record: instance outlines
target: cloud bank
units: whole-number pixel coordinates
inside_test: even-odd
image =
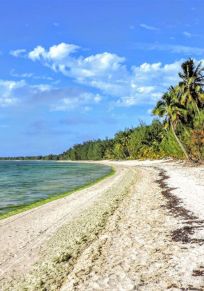
[[[80,47],[73,44],[61,43],[46,49],[44,47],[38,46],[28,53],[27,57],[33,61],[38,61],[52,70],[58,72],[71,79],[76,83],[88,86],[93,89],[99,90],[100,94],[110,96],[111,101],[117,106],[131,106],[142,103],[154,103],[169,86],[177,81],[177,75],[181,61],[175,62],[171,64],[153,63],[145,63],[139,66],[133,66],[129,67],[125,64],[126,60],[124,57],[109,52],[105,52],[92,55],[84,56],[80,55]]]
[[[113,53],[107,52],[85,55],[85,51],[77,45],[62,42],[48,48],[38,45],[30,51],[22,49],[13,51],[13,56],[26,58],[34,62],[37,62],[46,67],[57,74],[61,74],[76,84],[77,90],[73,90],[70,88],[61,88],[60,86],[47,84],[30,85],[23,80],[18,82],[4,81],[0,81],[0,92],[2,92],[0,99],[0,106],[8,106],[15,105],[20,101],[19,92],[36,100],[47,100],[50,110],[68,110],[82,106],[88,110],[93,106],[105,100],[108,107],[121,106],[128,107],[140,104],[146,104],[153,105],[167,89],[171,85],[175,84],[178,80],[178,73],[182,59],[169,64],[162,64],[161,62],[153,63],[144,63],[138,66],[128,66],[124,57]],[[169,46],[155,45],[152,47],[147,47],[147,49],[157,49],[161,50],[166,49],[185,52],[191,52],[192,48],[180,46]],[[197,53],[201,53],[201,49],[198,49]]]

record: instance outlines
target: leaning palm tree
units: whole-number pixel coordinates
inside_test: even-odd
[[[196,65],[192,59],[188,59],[188,60],[184,62],[181,66],[182,70],[179,74],[179,76],[181,80],[179,84],[181,88],[182,92],[181,99],[181,104],[182,104],[191,111],[195,112],[200,113],[200,109],[204,108],[204,94],[203,90],[204,82],[204,73],[203,75],[204,68],[201,62],[197,65]]]
[[[188,153],[186,151],[182,143],[176,133],[176,129],[178,124],[180,123],[184,123],[186,121],[187,117],[187,111],[186,109],[179,101],[181,93],[179,89],[179,87],[170,87],[167,93],[165,93],[162,97],[162,99],[157,102],[156,106],[153,111],[153,114],[165,118],[164,122],[165,126],[165,128],[171,128],[172,131],[175,138],[177,142],[184,154],[187,159],[189,159]]]

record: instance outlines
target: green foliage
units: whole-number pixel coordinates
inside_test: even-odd
[[[111,141],[109,140],[105,140],[103,141],[99,139],[100,140],[93,141],[89,141],[82,143],[84,144],[79,144],[75,145],[71,148],[65,152],[63,154],[59,155],[59,159],[72,160],[99,160],[103,159]]]
[[[164,136],[160,145],[160,149],[163,154],[164,157],[171,157],[176,158],[183,159],[184,157],[183,153],[175,139],[173,134],[171,130],[167,132],[166,133]]]
[[[200,63],[196,66],[193,60],[189,59],[181,65],[182,71],[178,74],[181,80],[177,86],[169,88],[168,92],[166,92],[158,102],[153,111],[154,114],[164,118],[165,127],[169,129],[169,136],[173,134],[174,138],[184,155],[188,159],[194,159],[198,160],[203,159],[203,152],[204,144],[203,139],[204,119],[203,115],[204,107],[204,93],[203,89],[204,83],[204,77],[203,73],[204,69]],[[169,141],[168,135],[163,144],[165,145],[164,149],[166,150],[166,144],[168,149],[172,147],[174,141]],[[176,151],[176,157],[178,157],[178,151]]]
[[[86,142],[80,145],[76,145],[61,155],[60,154],[60,159],[83,160],[93,160],[110,159],[114,159],[121,160],[121,159],[158,158],[165,155],[160,151],[160,144],[162,140],[164,132],[163,125],[159,120],[154,120],[151,125],[140,124],[137,128],[127,129],[116,133],[114,139],[99,140]]]

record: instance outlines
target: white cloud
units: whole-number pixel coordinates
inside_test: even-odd
[[[184,36],[185,36],[189,38],[193,37],[192,36],[192,33],[185,31],[183,32]]]
[[[35,80],[39,80],[54,81],[54,78],[46,75],[36,75],[33,73],[26,72],[22,73],[18,73],[13,69],[10,71],[10,75],[13,77],[23,79],[29,79],[31,78]]]
[[[10,52],[10,56],[11,55],[15,57],[20,57],[25,56],[26,50],[27,49],[19,49],[15,50],[11,50]]]
[[[154,63],[152,64],[148,63],[144,63],[141,65],[140,66],[140,70],[144,72],[148,72],[157,71],[159,70],[162,64],[160,62],[158,63]]]
[[[24,80],[18,81],[4,80],[0,80],[0,94],[5,88],[5,92],[7,92],[8,93],[17,88],[19,88],[25,85],[25,81]]]
[[[185,37],[190,38],[198,37],[201,38],[202,36],[202,34],[194,33],[192,33],[188,31],[184,31],[183,34]]]
[[[147,113],[150,115],[152,115],[153,108],[151,108],[147,110]]]
[[[89,106],[97,103],[98,103],[102,100],[102,96],[98,95],[100,94],[95,94],[88,92],[82,92],[77,95],[73,95],[71,94],[68,96],[59,100],[54,104],[51,106],[52,111],[65,111],[73,109],[81,106],[83,107],[85,111],[87,111],[86,108],[92,108]]]
[[[126,107],[133,106],[138,104],[138,99],[134,96],[124,96],[126,97],[121,97],[121,98],[117,100],[115,104],[118,106]]]
[[[0,100],[0,107],[8,107],[16,105],[18,103],[18,99],[16,98],[5,97],[1,97]]]
[[[51,85],[47,84],[39,84],[35,85],[33,85],[30,87],[34,90],[33,91],[37,90],[35,91],[39,92],[48,92],[54,89],[55,88]]]
[[[147,86],[143,87],[139,87],[137,88],[138,92],[144,94],[148,94],[154,91],[155,89],[155,87],[153,86]]]
[[[139,66],[133,66],[129,68],[125,65],[125,58],[112,53],[106,52],[98,54],[86,56],[79,56],[74,54],[78,48],[77,46],[63,43],[51,47],[47,50],[42,47],[37,47],[27,55],[33,60],[38,60],[56,72],[60,72],[66,76],[71,78],[77,83],[85,85],[100,91],[99,92],[99,96],[96,95],[92,100],[94,102],[100,102],[101,94],[108,96],[110,96],[110,102],[115,102],[115,104],[122,106],[132,106],[141,103],[154,103],[170,85],[175,84],[178,80],[178,73],[181,62],[181,60],[170,64],[162,64],[161,62],[153,63],[144,63]],[[73,102],[71,106],[70,99],[66,98],[60,101],[60,104],[55,104],[55,109],[60,110],[65,110],[77,104],[77,100],[73,98]],[[77,97],[83,103],[81,96]]]
[[[29,78],[33,77],[33,73],[20,73],[20,74],[15,72],[15,71],[13,68],[10,72],[10,74],[12,77],[23,78]]]
[[[190,56],[203,56],[204,54],[204,48],[200,47],[195,47],[180,45],[165,44],[155,43],[137,43],[133,46],[137,49],[146,50],[150,50],[150,51],[154,50],[159,51],[168,51],[175,54],[180,54]]]
[[[79,47],[75,45],[71,44],[61,43],[59,45],[55,45],[51,47],[47,53],[47,57],[53,60],[59,60],[63,59],[72,53],[76,51]]]
[[[76,51],[79,47],[77,45],[62,43],[60,43],[60,44],[52,46],[47,50],[41,46],[38,46],[28,53],[28,57],[33,61],[43,59],[47,61],[59,61],[66,58],[67,57],[72,53]]]
[[[140,27],[145,29],[148,30],[152,31],[156,31],[159,29],[157,27],[151,26],[143,23],[139,25],[141,26]]]
[[[178,73],[180,69],[180,65],[182,61],[178,61],[171,64],[154,63],[150,64],[149,63],[145,63],[139,66],[132,66],[131,70],[130,85],[126,85],[127,90],[125,94],[118,99],[117,105],[122,106],[131,106],[136,105],[140,103],[151,104],[155,103],[168,88],[170,85],[174,85],[178,80]]]
[[[0,80],[0,107],[8,107],[16,105],[19,101],[17,97],[14,94],[13,96],[13,91],[17,90],[18,89],[23,87],[25,83],[23,82],[25,81],[18,81],[18,82],[6,80]]]
[[[94,98],[94,101],[97,103],[99,103],[102,99],[101,95],[97,94],[96,94]]]
[[[37,60],[41,61],[44,65],[49,67],[56,72],[60,72],[66,76],[73,78],[76,82],[90,86],[99,89],[106,93],[108,90],[112,96],[115,93],[115,95],[118,91],[122,92],[123,90],[124,82],[127,77],[128,73],[127,68],[122,64],[125,62],[125,58],[111,53],[106,52],[85,57],[80,56],[75,58],[74,53],[78,48],[77,46],[70,44],[66,44],[62,43],[57,45],[53,46],[47,50],[41,46],[36,47],[35,49],[28,53],[28,57],[34,61]]]
[[[113,75],[115,76],[116,74],[122,76],[122,74],[126,74],[126,69],[122,65],[125,59],[118,56],[110,53],[104,52],[104,53],[93,55],[83,58],[84,57],[63,59],[59,61],[53,63],[52,68],[56,71],[60,71],[65,75],[71,77],[75,79],[81,83],[90,83],[90,85],[95,84],[94,86],[100,88],[98,89],[103,89],[103,86],[106,86],[106,84],[110,83],[112,84]]]
[[[29,52],[28,57],[32,60],[34,60],[32,61],[39,60],[42,56],[43,58],[46,57],[46,53],[44,48],[41,46],[37,46],[33,51]]]
[[[38,61],[52,70],[61,73],[80,85],[89,87],[91,92],[94,88],[94,93],[81,91],[73,92],[67,89],[62,89],[55,87],[44,85],[33,86],[28,89],[32,91],[31,96],[35,91],[35,97],[39,100],[39,96],[53,99],[55,102],[50,102],[52,110],[67,110],[81,106],[91,106],[100,102],[104,95],[109,103],[119,106],[132,106],[143,103],[148,104],[154,104],[157,99],[167,90],[170,85],[174,85],[178,80],[178,74],[182,59],[169,64],[162,64],[161,62],[151,63],[144,63],[138,66],[127,67],[125,58],[109,52],[105,52],[84,56],[79,54],[79,47],[73,44],[61,43],[46,49],[40,45],[28,53],[28,58],[34,61]],[[178,49],[188,51],[188,47],[172,46],[159,46],[158,44],[157,49]]]
[[[55,85],[45,84],[41,84],[29,85],[25,80],[18,81],[4,80],[0,80],[0,107],[12,107],[17,106],[23,109],[33,107],[46,107],[52,111],[66,111],[71,110],[77,108],[85,108],[86,106],[91,107],[100,103],[103,98],[101,94],[96,93],[92,93],[84,90],[79,89],[65,88],[67,87],[60,88]]]

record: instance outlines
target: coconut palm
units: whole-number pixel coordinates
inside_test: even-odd
[[[181,99],[181,104],[182,104],[195,113],[199,113],[200,112],[200,108],[204,108],[204,94],[203,90],[204,82],[204,77],[203,73],[204,69],[201,62],[196,66],[193,60],[191,59],[186,60],[181,66],[182,70],[179,74],[180,79],[181,77],[181,81],[179,84],[181,88],[182,92]]]
[[[162,99],[157,102],[156,106],[153,111],[153,114],[165,118],[164,122],[165,126],[165,128],[171,128],[172,131],[176,140],[184,154],[187,159],[189,159],[189,157],[182,143],[176,133],[176,129],[178,124],[180,123],[184,123],[187,119],[187,111],[185,107],[178,101],[181,97],[181,93],[178,86],[176,87],[170,87],[167,93],[165,93],[162,97]]]

